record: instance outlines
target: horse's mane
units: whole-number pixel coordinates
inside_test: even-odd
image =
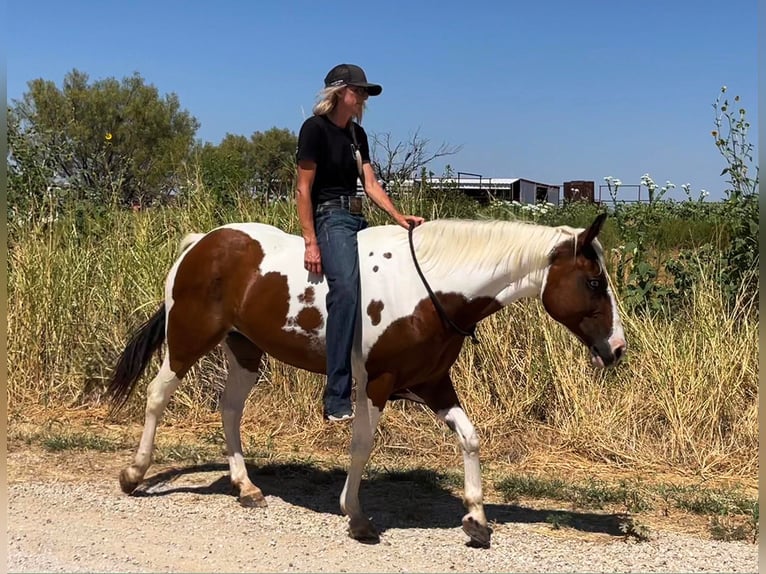
[[[429,222],[418,230],[417,255],[421,265],[425,268],[447,272],[451,269],[459,268],[463,270],[493,268],[518,269],[521,273],[544,268],[552,251],[559,243],[568,239],[575,239],[581,230],[565,226],[552,227],[517,221],[444,219]]]

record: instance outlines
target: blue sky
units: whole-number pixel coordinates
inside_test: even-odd
[[[65,74],[75,68],[95,79],[122,78],[136,72],[163,93],[176,92],[183,106],[202,123],[197,138],[217,144],[226,133],[246,135],[276,126],[297,132],[312,106],[327,71],[338,62],[361,64],[371,81],[384,85],[383,95],[370,100],[364,123],[367,132],[390,132],[395,141],[407,139],[416,130],[436,147],[443,142],[463,148],[459,153],[431,165],[440,174],[447,162],[456,170],[479,173],[486,177],[522,177],[553,184],[579,179],[595,180],[597,188],[608,175],[636,185],[647,171],[659,185],[671,179],[678,187],[672,197],[683,199],[682,182],[720,199],[726,184],[720,173],[725,164],[712,142],[713,103],[722,85],[740,96],[752,123],[751,141],[757,144],[757,1],[734,0],[724,3],[707,0],[479,1],[265,1],[134,0],[127,2],[84,0],[10,0],[6,9],[7,99],[20,99],[31,79],[42,78],[61,84]]]

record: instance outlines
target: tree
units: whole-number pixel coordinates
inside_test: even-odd
[[[272,196],[284,197],[293,191],[296,169],[297,136],[289,130],[273,127],[265,132],[256,132],[250,137],[254,149],[255,171],[259,186],[258,191],[266,194],[267,199]]]
[[[199,124],[196,119],[180,107],[178,98],[174,93],[161,97],[154,86],[146,84],[137,73],[120,81],[112,78],[89,83],[87,74],[74,70],[65,76],[61,89],[51,81],[36,79],[28,83],[29,91],[9,109],[9,117],[13,117],[13,125],[9,132],[9,164],[16,177],[8,184],[19,185],[25,181],[40,186],[44,182],[35,180],[31,174],[41,175],[47,187],[59,186],[90,200],[103,201],[115,199],[127,205],[135,201],[149,203],[167,196],[177,185],[177,170],[189,156]],[[39,193],[39,189],[13,189],[17,196]]]
[[[199,150],[198,158],[204,185],[208,191],[215,194],[220,202],[231,204],[237,194],[261,195],[267,200],[275,196],[284,196],[293,189],[295,174],[295,154],[297,146],[297,138],[291,131],[274,127],[264,132],[254,132],[249,138],[239,135],[227,134],[217,146],[207,143]]]
[[[253,146],[246,136],[227,134],[218,146],[207,142],[198,151],[197,158],[203,184],[208,193],[215,195],[218,202],[224,205],[234,205],[236,196],[240,194],[253,194],[256,184],[256,165]]]
[[[371,134],[371,163],[376,176],[382,181],[395,184],[411,178],[423,168],[437,158],[457,154],[463,146],[452,146],[444,142],[433,152],[429,150],[430,139],[421,137],[418,129],[411,136],[409,140],[394,143],[389,132]]]
[[[49,160],[46,144],[41,137],[34,137],[31,133],[27,133],[25,138],[20,129],[20,120],[14,109],[7,107],[9,157],[7,158],[8,196],[9,221],[14,221],[20,218],[26,219],[32,214],[39,214],[44,203],[50,192],[50,184],[55,178],[56,170]]]

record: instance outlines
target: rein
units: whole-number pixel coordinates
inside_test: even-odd
[[[464,337],[470,337],[473,344],[478,344],[478,340],[476,334],[476,325],[474,325],[468,330],[463,329],[450,319],[445,310],[428,283],[420,267],[416,257],[413,241],[413,230],[415,225],[410,223],[408,231],[409,244],[414,264],[419,276],[425,287],[433,304],[443,321],[456,332]],[[352,152],[356,161],[360,179],[364,188],[365,180],[362,165],[362,160],[357,141],[354,123],[352,120],[350,128],[352,140]]]
[[[444,308],[437,298],[426,279],[421,269],[416,257],[413,241],[413,232],[415,225],[410,222],[408,234],[410,249],[416,270],[428,293],[430,298],[441,318],[448,326],[464,337],[470,337],[474,345],[479,343],[476,334],[476,325],[471,326],[469,330],[465,330],[458,326],[447,314]]]

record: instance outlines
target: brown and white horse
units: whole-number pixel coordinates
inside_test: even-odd
[[[318,373],[325,372],[326,281],[303,268],[303,239],[262,223],[229,224],[204,234],[188,235],[165,283],[165,303],[134,335],[117,363],[108,391],[118,405],[127,399],[154,352],[166,341],[167,349],[160,370],[148,386],[145,424],[134,462],[120,473],[121,490],[130,494],[142,481],[151,462],[157,424],[174,391],[194,363],[221,342],[228,358],[229,372],[220,403],[232,482],[245,506],[266,506],[264,496],[248,477],[241,447],[240,422],[245,400],[255,383],[264,352],[290,365]],[[397,225],[366,228],[358,236],[361,280],[361,303],[352,361],[357,390],[349,472],[340,497],[341,510],[350,518],[349,535],[360,540],[377,540],[379,536],[361,508],[358,495],[363,470],[371,452],[375,428],[388,399],[403,397],[424,403],[457,434],[464,457],[465,476],[463,529],[476,545],[489,547],[491,533],[484,514],[479,459],[479,440],[456,395],[449,372],[465,340],[439,314],[416,270],[405,230]],[[606,276],[602,250],[596,238],[606,215],[600,215],[587,230],[498,221],[435,220],[414,229],[413,243],[420,268],[452,322],[465,329],[521,297],[539,297],[552,318],[562,323],[591,350],[593,364],[602,367],[617,364],[627,348],[615,298]]]

